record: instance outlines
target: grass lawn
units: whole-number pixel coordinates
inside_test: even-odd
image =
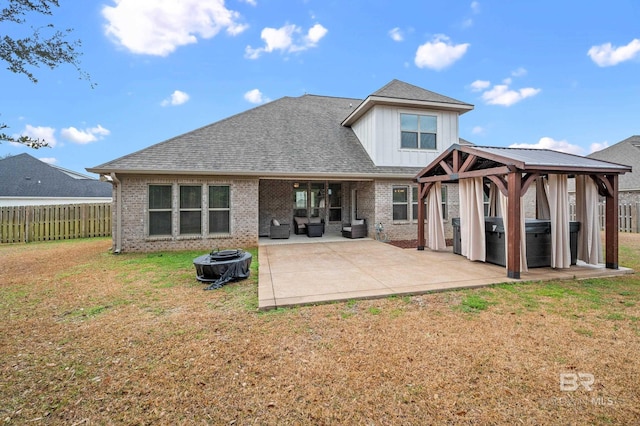
[[[257,249],[250,278],[209,292],[196,279],[192,260],[203,252],[110,255],[110,239],[92,239],[0,246],[0,424],[279,424],[346,424],[369,425],[466,424],[639,424],[640,410],[640,282],[637,274],[608,279],[508,284],[472,290],[339,303],[257,312]],[[640,271],[640,234],[620,234],[620,264]]]

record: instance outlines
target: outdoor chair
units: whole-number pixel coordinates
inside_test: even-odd
[[[357,219],[350,223],[344,224],[342,228],[342,236],[346,238],[356,239],[357,238],[363,238],[367,237],[368,233],[366,219]]]
[[[290,236],[290,224],[286,223],[279,223],[279,221],[275,219],[272,219],[270,227],[270,239],[288,239]]]

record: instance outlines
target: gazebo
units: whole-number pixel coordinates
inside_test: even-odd
[[[507,277],[519,279],[522,270],[526,271],[524,218],[522,208],[522,197],[535,181],[538,214],[549,216],[552,232],[552,268],[568,268],[569,250],[568,177],[576,177],[576,215],[582,226],[579,232],[579,259],[592,264],[600,263],[601,254],[597,206],[600,195],[606,199],[605,220],[605,268],[618,269],[618,175],[631,171],[631,167],[551,150],[469,146],[455,144],[417,174],[414,179],[418,184],[420,201],[418,205],[418,250],[424,250],[426,244],[431,249],[437,250],[445,247],[440,198],[440,187],[443,182],[458,182],[460,190],[460,222],[463,254],[471,260],[484,260],[484,194],[489,195],[490,186],[497,190],[506,237],[506,261]],[[428,226],[428,243],[425,238],[425,218]]]

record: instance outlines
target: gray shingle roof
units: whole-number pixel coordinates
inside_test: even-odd
[[[619,181],[619,190],[640,190],[640,135],[634,135],[607,148],[587,155],[590,158],[624,164],[628,164],[634,170],[630,173],[620,176]]]
[[[112,185],[89,177],[81,178],[81,175],[69,172],[41,161],[23,152],[23,154],[10,156],[0,160],[0,196],[7,197],[106,197],[112,197]]]
[[[357,176],[381,174],[413,176],[420,168],[376,167],[350,127],[341,126],[341,122],[361,100],[356,99],[306,95],[299,97],[285,97],[152,146],[87,170],[97,173],[118,172],[208,174],[241,174],[259,176],[324,176]]]
[[[413,85],[395,79],[371,95],[372,96],[382,97],[429,102],[445,103],[463,105],[469,105],[469,104]]]

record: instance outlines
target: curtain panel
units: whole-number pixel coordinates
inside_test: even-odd
[[[551,221],[551,268],[569,268],[571,263],[570,246],[569,219],[568,184],[568,179],[567,175],[551,174],[548,176],[549,188],[549,202]]]
[[[477,177],[475,178],[460,179],[459,184],[460,210],[461,254],[471,260],[485,261],[486,257],[485,226],[483,202],[484,202],[483,191],[483,177]]]
[[[442,217],[442,182],[436,182],[431,187],[427,195],[427,214],[428,236],[427,247],[432,250],[446,250],[446,242]]]
[[[578,233],[578,245],[577,258],[589,264],[598,264],[603,262],[603,259],[600,234],[600,227],[598,213],[598,206],[599,196],[597,187],[594,181],[587,176],[583,175],[576,176],[576,219],[580,224],[580,229]]]

